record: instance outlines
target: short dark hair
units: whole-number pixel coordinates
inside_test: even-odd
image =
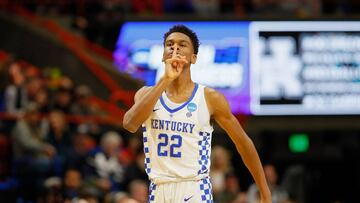
[[[173,33],[175,32],[179,32],[184,34],[188,36],[189,37],[191,41],[193,46],[194,52],[196,54],[198,53],[199,45],[199,40],[196,33],[192,30],[184,25],[178,24],[180,25],[176,25],[170,28],[169,31],[164,34],[164,39],[163,43],[165,44],[165,42],[168,36]]]

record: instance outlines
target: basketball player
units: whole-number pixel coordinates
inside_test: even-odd
[[[211,117],[226,131],[234,143],[244,162],[250,171],[259,189],[262,203],[271,203],[271,195],[265,179],[261,163],[255,148],[252,142],[231,112],[228,104],[224,96],[215,90],[195,83],[191,79],[190,66],[196,62],[199,45],[199,41],[196,34],[186,26],[178,25],[171,28],[164,36],[164,44],[163,61],[165,65],[165,73],[155,86],[141,88],[135,95],[135,103],[125,115],[123,121],[124,128],[135,133],[141,124],[143,128],[143,137],[145,157],[145,168],[151,182],[149,193],[149,202],[164,203],[208,203],[213,202],[209,174],[210,164],[211,136],[213,128],[210,122]]]

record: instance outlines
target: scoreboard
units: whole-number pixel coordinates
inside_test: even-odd
[[[144,80],[147,85],[154,85],[163,74],[164,70],[162,59],[163,45],[163,35],[172,26],[178,24],[185,24],[197,33],[200,41],[200,45],[197,64],[192,65],[192,79],[196,82],[212,87],[223,93],[229,102],[233,113],[237,114],[260,115],[339,115],[360,114],[360,22],[356,21],[244,21],[210,22],[158,22],[128,22],[123,25],[114,52],[114,62],[120,71],[128,73],[137,78]]]

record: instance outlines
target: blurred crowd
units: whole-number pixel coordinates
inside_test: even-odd
[[[54,1],[42,0],[18,0],[14,1],[24,5],[31,10],[39,12],[47,12],[65,14],[73,14],[81,16],[85,16],[91,14],[99,15],[103,18],[114,18],[126,15],[143,16],[153,17],[169,14],[190,14],[208,17],[216,17],[219,15],[224,15],[248,17],[257,16],[267,17],[268,15],[282,17],[290,16],[297,17],[318,17],[324,14],[337,14],[335,13],[356,14],[359,4],[356,0],[265,0],[85,0],[76,1],[66,0],[58,0]]]
[[[210,175],[211,179],[214,198],[214,203],[260,203],[260,194],[257,187],[256,187],[255,183],[251,184],[248,188],[241,188],[241,185],[239,177],[238,178],[236,174],[231,161],[231,153],[224,147],[220,145],[215,145],[212,150],[211,159],[211,166]],[[278,175],[275,165],[266,162],[263,166],[266,179],[270,188],[272,195],[272,203],[295,203],[297,198],[291,191],[291,190],[288,186],[284,181],[280,181]]]
[[[124,21],[131,19],[157,19],[164,19],[165,16],[174,19],[180,19],[184,16],[199,20],[206,19],[239,19],[243,18],[248,19],[305,19],[322,18],[338,16],[342,17],[353,16],[357,14],[360,7],[360,3],[355,0],[253,0],[85,0],[76,1],[66,0],[19,0],[13,1],[5,0],[10,2],[25,6],[28,9],[40,15],[61,16],[67,16],[71,18],[71,26],[85,35],[90,41],[98,43],[109,49],[113,49],[121,26]]]
[[[116,127],[89,121],[68,120],[68,115],[99,115],[103,114],[99,107],[93,106],[87,103],[93,92],[85,85],[75,86],[72,79],[64,75],[57,69],[41,69],[10,58],[4,61],[0,61],[1,103],[0,138],[0,192],[5,190],[6,197],[0,196],[9,201],[13,198],[18,202],[57,203],[83,202],[96,203],[147,203],[149,182],[144,167],[144,156],[141,137],[128,134]],[[215,143],[212,154],[211,178],[213,185],[214,199],[216,203],[259,203],[259,194],[255,184],[247,188],[240,188],[240,181],[236,174],[231,161],[230,153],[226,148]],[[286,187],[280,186],[275,166],[271,164],[265,164],[264,170],[272,192],[274,203],[292,203],[290,196]],[[4,115],[9,116],[6,120]]]
[[[0,183],[10,191],[15,191],[14,196],[18,197],[17,202],[71,202],[81,198],[86,199],[90,202],[122,202],[133,197],[135,202],[144,202],[147,198],[147,177],[144,170],[141,137],[122,135],[118,127],[104,123],[98,123],[91,119],[68,119],[72,115],[85,117],[90,116],[100,116],[106,113],[98,106],[91,104],[92,91],[87,85],[81,85],[75,86],[72,79],[64,75],[57,68],[41,69],[10,58],[0,63],[1,86],[0,91],[1,111],[0,129],[1,157],[0,171],[1,177]],[[4,184],[10,177],[14,184],[8,185]]]

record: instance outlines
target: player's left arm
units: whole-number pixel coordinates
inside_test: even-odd
[[[215,120],[227,133],[236,146],[237,150],[241,156],[245,164],[254,178],[255,182],[259,189],[262,203],[271,203],[271,196],[269,188],[266,181],[262,165],[259,157],[255,147],[251,139],[247,135],[234,115],[232,114],[228,103],[223,95],[215,90],[210,88],[205,88],[205,95],[207,103],[210,113]]]

